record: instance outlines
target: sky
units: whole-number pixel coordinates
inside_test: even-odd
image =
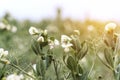
[[[25,19],[36,20],[40,20],[44,18],[54,18],[56,15],[56,10],[59,6],[62,10],[62,17],[65,18],[69,17],[70,18],[74,19],[83,20],[87,17],[94,20],[115,20],[120,21],[120,0],[0,0],[0,17],[1,17],[6,13],[4,12],[9,12],[12,16],[19,20]]]

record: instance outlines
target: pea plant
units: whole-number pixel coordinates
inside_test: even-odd
[[[114,80],[120,80],[120,57],[119,53],[120,47],[119,48],[120,40],[120,34],[118,34],[115,32],[115,28],[118,26],[114,23],[110,23],[106,25],[105,28],[105,32],[103,37],[103,41],[105,45],[104,50],[104,57],[106,61],[102,60],[99,56],[98,54],[97,56],[104,65],[108,68],[110,69],[108,70],[111,70],[114,77]]]
[[[81,65],[79,64],[81,59],[87,54],[88,50],[87,43],[85,41],[81,43],[79,39],[79,34],[80,34],[78,30],[73,31],[75,32],[70,37],[66,35],[61,35],[61,43],[56,39],[55,38],[48,35],[47,30],[39,30],[34,27],[32,27],[29,29],[29,33],[33,36],[33,41],[32,48],[34,52],[37,56],[39,60],[36,62],[36,66],[35,77],[36,75],[37,79],[46,80],[47,76],[46,78],[47,69],[48,70],[51,64],[52,65],[54,66],[54,71],[56,76],[55,80],[61,80],[65,79],[65,80],[69,79],[78,80],[88,80],[88,72],[82,69]],[[55,54],[53,50],[56,46],[59,46],[57,45],[61,45],[61,46],[64,50],[62,58],[63,60],[56,59],[54,54]],[[67,67],[65,68],[68,69],[69,72],[62,74],[65,76],[60,76],[60,72],[62,72],[58,70],[61,70],[58,68],[62,67],[61,68]],[[59,54],[58,52],[57,54]]]

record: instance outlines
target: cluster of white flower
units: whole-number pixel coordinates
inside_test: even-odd
[[[3,24],[5,23],[0,22],[0,29],[3,30],[5,29],[6,30],[10,31],[14,33],[17,31],[17,27],[16,26],[12,26],[8,24]]]
[[[66,35],[61,35],[61,45],[64,49],[65,52],[69,52],[71,46],[73,46],[72,42],[71,44],[72,39],[73,38],[71,38]],[[37,38],[38,43],[39,42],[44,42],[45,40],[44,36],[38,34],[42,34],[47,35],[47,33],[48,35],[47,30],[41,31],[42,32],[38,31],[39,30],[34,27],[30,27],[29,32],[31,35],[36,35],[36,34],[40,36]],[[48,38],[47,42],[48,40],[48,43],[49,47],[50,45],[50,49],[52,49],[56,46],[60,45],[59,41],[56,39],[52,39]],[[75,35],[80,35],[80,32],[78,30],[74,30]]]
[[[4,57],[8,55],[8,51],[4,51],[4,49],[2,48],[0,48],[0,58]]]
[[[59,41],[56,39],[52,39],[48,37],[47,34],[48,36],[48,34],[47,30],[40,30],[40,32],[37,28],[33,27],[30,27],[29,31],[30,35],[38,35],[37,42],[41,43],[47,41],[49,46],[50,46],[50,49],[53,49],[54,47],[59,45]],[[46,37],[47,35],[47,38]]]
[[[58,40],[56,39],[53,40],[49,39],[48,40],[49,45],[48,43],[49,47],[50,45],[50,49],[53,49],[54,47],[59,45],[60,44]]]
[[[8,51],[6,51],[2,48],[0,48],[0,62],[5,64],[9,64],[10,63],[5,57],[8,55]]]
[[[20,75],[15,74],[11,74],[7,76],[6,79],[7,80],[20,80],[24,79],[24,77],[21,73]]]

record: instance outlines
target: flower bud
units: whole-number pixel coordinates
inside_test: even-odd
[[[105,26],[105,30],[108,32],[114,31],[117,26],[115,23],[109,23]]]
[[[1,63],[6,64],[10,64],[10,61],[9,61],[5,59],[1,59],[0,62]]]
[[[37,40],[37,42],[44,42],[44,39],[41,35]]]

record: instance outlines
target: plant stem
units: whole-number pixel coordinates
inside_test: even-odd
[[[77,80],[76,79],[75,75],[73,71],[71,71],[72,73],[73,80]]]
[[[116,78],[116,73],[113,69],[114,80],[118,80]]]
[[[53,61],[55,72],[57,79],[58,80],[59,80],[59,74],[58,76],[57,66],[55,62],[55,60],[53,60]]]
[[[114,80],[120,80],[120,76],[119,75],[120,73],[114,70],[113,71]]]
[[[36,79],[36,78],[30,75],[18,66],[14,64],[8,64],[11,66],[21,71],[28,76],[34,79]]]
[[[1,75],[0,74],[0,79],[1,79],[5,69],[6,65],[5,63],[2,68]]]

